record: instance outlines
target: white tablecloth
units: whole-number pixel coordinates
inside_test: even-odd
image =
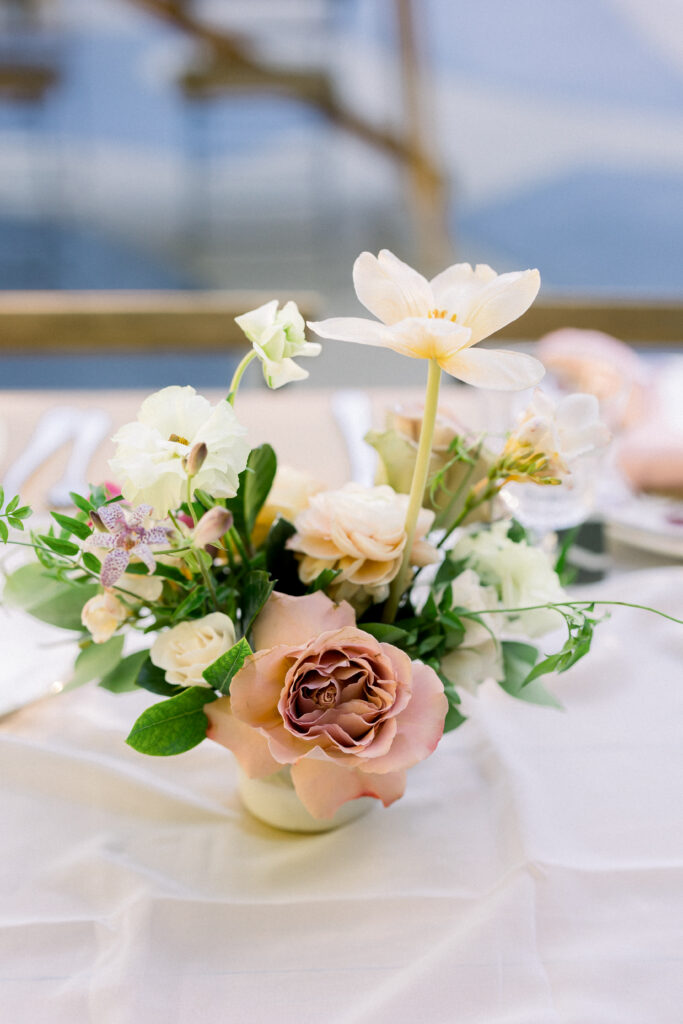
[[[0,861],[0,1018],[3,1024],[170,1024],[174,1023],[405,1024],[679,1024],[683,1018],[683,628],[630,609],[619,609],[599,631],[592,656],[550,684],[567,707],[564,713],[519,704],[491,685],[469,703],[470,722],[445,738],[433,757],[410,772],[406,798],[333,833],[310,837],[278,833],[248,817],[235,795],[236,772],[229,752],[208,742],[178,758],[146,758],[127,747],[123,737],[150,695],[115,696],[91,686],[30,706],[0,723],[1,814],[4,852]],[[602,595],[650,603],[683,617],[683,568],[632,574],[600,588]]]

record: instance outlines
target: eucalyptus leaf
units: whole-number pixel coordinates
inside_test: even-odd
[[[67,690],[74,689],[92,680],[100,679],[112,670],[120,662],[123,646],[123,636],[112,637],[104,643],[100,644],[90,643],[83,649],[76,659],[73,676],[64,688]]]
[[[208,688],[200,687],[192,687],[179,694],[149,708],[137,719],[126,741],[132,747],[142,753],[155,756],[166,756],[178,754],[188,750],[199,744],[205,738],[209,720],[203,710],[204,706],[216,699],[216,695]]]
[[[536,680],[529,681],[529,677],[538,656],[538,650],[530,645],[515,641],[503,641],[501,645],[503,654],[504,679],[499,684],[507,693],[516,698],[531,703],[563,709],[561,703]]]
[[[137,678],[141,666],[148,657],[148,651],[137,651],[120,660],[116,666],[100,679],[99,686],[113,693],[120,693],[135,690],[137,686]]]
[[[84,603],[100,591],[96,583],[73,584],[55,580],[40,563],[31,563],[20,568],[8,577],[3,592],[3,601],[11,606],[21,608],[34,617],[40,620],[64,629],[82,631],[81,614]]]
[[[9,535],[9,531],[7,525],[4,521],[0,519],[0,539],[5,543],[7,542]]]

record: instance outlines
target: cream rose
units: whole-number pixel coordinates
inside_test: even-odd
[[[90,633],[95,644],[101,644],[109,640],[119,626],[127,617],[128,611],[121,601],[110,591],[105,591],[90,598],[83,607],[81,614],[81,622]]]
[[[263,542],[276,519],[280,516],[293,523],[299,513],[306,508],[311,497],[322,490],[324,485],[307,473],[284,465],[278,467],[274,481],[268,496],[257,517],[253,535],[254,543],[258,546]]]
[[[369,600],[379,603],[387,598],[390,584],[399,571],[406,542],[405,521],[409,496],[398,494],[389,486],[366,488],[353,482],[338,490],[322,492],[311,497],[308,507],[296,517],[295,524],[297,532],[286,544],[299,557],[299,576],[306,583],[310,583],[325,569],[341,570],[330,589],[336,600],[349,600],[358,605]],[[418,567],[437,561],[438,556],[434,547],[424,540],[434,518],[434,513],[423,508],[419,515],[410,561]]]
[[[236,639],[234,625],[228,616],[220,612],[214,612],[200,619],[184,622],[158,635],[150,651],[151,660],[158,667],[164,670],[169,683],[182,686],[208,686],[202,675],[203,671],[213,662],[234,645]]]

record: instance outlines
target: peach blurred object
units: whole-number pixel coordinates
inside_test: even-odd
[[[617,458],[617,464],[634,490],[670,495],[683,499],[683,435],[663,438],[656,426],[647,426],[631,432],[625,437]]]
[[[551,371],[562,388],[568,391],[578,391],[595,395],[601,403],[601,411],[613,430],[630,426],[642,420],[650,407],[650,371],[638,354],[620,340],[601,332],[568,327],[551,332],[540,339],[537,354],[547,369]]]

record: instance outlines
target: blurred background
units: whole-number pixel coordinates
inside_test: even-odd
[[[156,386],[184,380],[201,387],[229,374],[230,350],[220,351],[221,315],[228,346],[234,314],[273,295],[298,298],[305,312],[317,316],[358,312],[351,281],[352,261],[361,250],[387,247],[429,274],[457,260],[489,263],[498,271],[539,266],[545,299],[640,301],[681,302],[683,288],[683,6],[676,0],[476,0],[234,0],[0,0],[0,363],[4,387],[127,386]],[[331,342],[313,368],[316,384],[353,383],[360,356],[367,370],[368,350]],[[207,328],[185,344],[167,334],[170,350],[158,359],[164,315],[170,309]],[[411,361],[385,356],[370,372],[377,383],[410,383],[417,368]],[[132,312],[127,341],[119,345],[121,317]],[[54,293],[26,298],[25,290]]]

